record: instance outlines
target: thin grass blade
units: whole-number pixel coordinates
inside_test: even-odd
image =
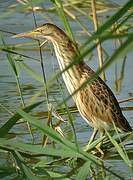
[[[19,113],[15,113],[4,125],[0,128],[0,132],[1,136],[2,137],[6,136],[9,131],[16,123],[21,117],[22,119],[22,117]],[[45,101],[41,101],[39,102],[38,102],[26,107],[23,109],[25,112],[29,112],[33,109],[40,105],[40,104],[44,102]]]

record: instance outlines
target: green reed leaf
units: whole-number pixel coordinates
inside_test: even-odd
[[[21,117],[22,119],[22,117],[19,113],[15,113],[4,125],[0,128],[0,133],[1,137],[2,137],[6,136],[9,131],[16,123]],[[38,106],[45,101],[41,101],[39,102],[38,102],[24,108],[23,110],[27,112],[31,111],[33,109]]]
[[[91,161],[86,161],[88,162],[84,163],[84,165],[80,168],[78,173],[75,179],[78,180],[86,180],[89,173],[91,163],[89,162]]]
[[[110,134],[108,134],[110,133],[106,131],[106,133],[108,136],[111,142],[115,147],[117,150],[119,154],[125,162],[129,167],[133,168],[133,166],[126,153],[125,153],[123,149],[117,142],[114,138],[112,138]]]

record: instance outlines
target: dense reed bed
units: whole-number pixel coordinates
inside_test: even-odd
[[[120,166],[126,167],[131,174],[133,168],[132,161],[133,156],[132,145],[133,133],[118,133],[115,128],[115,135],[111,132],[106,132],[106,137],[97,138],[90,146],[88,152],[84,151],[84,147],[87,142],[82,143],[77,136],[77,130],[74,125],[79,115],[76,107],[70,103],[71,97],[67,94],[61,78],[61,72],[51,65],[53,72],[49,79],[47,73],[46,64],[52,59],[51,46],[42,45],[42,42],[29,40],[27,43],[20,40],[16,42],[12,38],[13,44],[6,44],[6,37],[7,33],[10,37],[18,32],[11,32],[4,28],[0,28],[1,34],[1,51],[5,52],[8,64],[12,70],[12,75],[15,79],[15,92],[17,92],[17,101],[13,112],[8,105],[0,104],[2,110],[7,113],[9,118],[5,121],[1,123],[0,132],[0,154],[1,158],[0,169],[0,178],[7,179],[75,179],[79,180],[92,179],[130,179],[124,169],[121,175],[114,166],[114,160],[120,163]],[[11,14],[18,12],[24,14],[29,13],[33,27],[37,27],[41,21],[56,23],[57,18],[60,25],[74,42],[78,44],[80,56],[74,61],[79,62],[86,58],[89,60],[93,59],[93,52],[98,58],[98,67],[95,74],[89,79],[78,89],[72,94],[76,93],[88,83],[90,83],[99,76],[106,81],[107,77],[106,75],[112,64],[115,64],[115,70],[116,74],[115,85],[116,94],[119,94],[121,91],[127,57],[132,48],[133,42],[133,37],[131,20],[132,16],[132,0],[126,1],[124,5],[114,4],[110,2],[97,1],[93,0],[79,1],[69,1],[53,0],[45,2],[42,0],[34,0],[30,1],[19,1],[8,8]],[[24,86],[22,74],[27,74],[27,78],[32,78],[35,82]],[[103,140],[102,149],[104,153],[104,157],[96,150],[96,145]],[[111,43],[115,48],[110,52],[106,50],[106,43]],[[133,98],[132,96],[120,101],[121,104],[125,102],[132,102]],[[39,73],[28,61],[38,63]],[[133,110],[132,106],[122,107],[122,110],[129,111]],[[38,83],[39,87],[35,92],[34,90],[34,83]],[[118,69],[119,63],[121,64],[120,77],[118,75]],[[24,94],[27,89],[32,91],[30,95]],[[75,62],[73,61],[65,70],[72,67]],[[38,52],[38,57],[32,55],[33,50],[36,55]],[[59,94],[59,98],[55,98],[55,94]],[[89,24],[91,24],[91,30],[88,29]],[[82,34],[85,38],[82,41]],[[6,18],[10,15],[6,13]],[[76,30],[77,26],[80,32]],[[19,32],[23,32],[20,28]]]

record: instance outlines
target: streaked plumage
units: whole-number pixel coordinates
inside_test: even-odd
[[[75,94],[73,98],[81,115],[91,126],[95,127],[100,130],[104,130],[105,129],[109,130],[113,124],[112,122],[121,130],[126,131],[124,132],[133,131],[126,119],[123,115],[120,108],[118,103],[114,95],[110,89],[100,77],[99,77],[89,85],[89,84]],[[16,37],[29,37],[37,39],[46,39],[50,40],[53,44],[60,68],[62,70],[72,62],[74,58],[77,53],[77,48],[74,44],[62,30],[56,26],[52,24],[47,23],[31,32],[18,35]],[[63,78],[69,92],[71,94],[77,89],[88,79],[94,74],[94,71],[86,64],[83,61],[79,64],[74,65],[63,73]]]

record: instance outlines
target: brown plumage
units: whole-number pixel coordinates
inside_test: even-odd
[[[79,90],[73,97],[73,98],[82,117],[92,126],[102,131],[105,129],[110,130],[114,123],[118,129],[127,132],[132,130],[128,122],[122,113],[116,98],[113,93],[110,89],[100,77],[99,77],[91,83],[86,85],[83,89]],[[16,37],[28,37],[36,39],[46,39],[50,40],[53,44],[60,68],[62,71],[66,67],[73,61],[75,56],[78,55],[77,47],[75,45],[63,31],[55,25],[47,23],[40,27],[30,32],[17,35]],[[73,66],[63,73],[63,78],[69,92],[71,94],[77,89],[88,79],[94,74],[94,71],[82,61],[80,64],[73,65]]]

